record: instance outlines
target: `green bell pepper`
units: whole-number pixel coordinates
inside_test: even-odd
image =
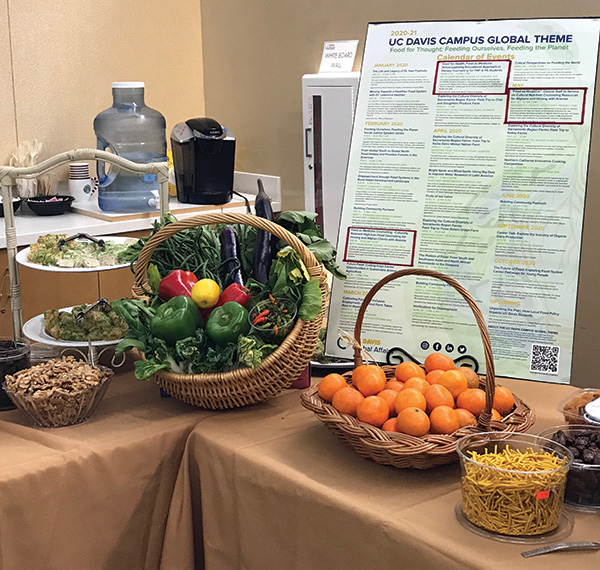
[[[248,310],[240,304],[234,301],[230,301],[219,307],[212,310],[206,325],[206,331],[209,337],[219,346],[225,346],[229,343],[237,343],[238,337],[247,334],[250,329],[250,324],[248,320]]]
[[[158,307],[154,316],[151,321],[150,326],[152,334],[157,338],[164,340],[169,345],[173,345],[179,340],[192,336],[197,328],[203,325],[203,321],[200,310],[190,297],[181,295],[173,297]]]

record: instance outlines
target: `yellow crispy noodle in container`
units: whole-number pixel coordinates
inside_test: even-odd
[[[552,531],[558,527],[562,511],[567,474],[573,459],[571,452],[556,442],[537,436],[504,432],[490,432],[470,435],[458,440],[457,447],[461,468],[462,509],[465,516],[474,525],[494,533],[513,536],[534,536]]]

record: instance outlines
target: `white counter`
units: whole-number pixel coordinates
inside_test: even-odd
[[[70,211],[58,216],[39,216],[31,212],[23,203],[15,215],[15,224],[18,246],[26,246],[37,241],[39,236],[50,233],[65,233],[70,236],[79,233],[87,233],[94,236],[112,235],[141,230],[150,229],[159,215],[158,211],[150,216],[132,220],[131,215],[104,215],[110,219],[98,219],[93,211],[88,215]],[[259,175],[265,183],[265,190],[272,201],[272,207],[275,212],[281,211],[281,196],[279,182],[279,177],[236,172],[234,180],[234,189],[244,195],[253,206],[256,192],[255,180]],[[179,220],[203,213],[243,213],[247,211],[244,199],[234,194],[230,202],[221,206],[208,207],[200,213],[197,205],[179,203],[175,197],[170,196],[170,205],[173,213]],[[0,217],[0,249],[6,248],[5,219]],[[96,207],[97,213],[101,211]]]
[[[52,233],[65,233],[69,235],[80,233],[87,233],[94,236],[107,235],[112,235],[151,228],[154,221],[158,218],[158,214],[154,217],[108,221],[69,211],[59,216],[38,216],[24,208],[22,213],[20,208],[15,215],[15,225],[17,236],[17,246],[25,246],[35,242],[40,235]],[[224,209],[219,205],[204,213],[215,213],[224,211],[232,213],[246,213],[245,201],[235,195],[233,199]],[[0,217],[0,249],[6,248],[5,219]],[[183,219],[194,215],[198,215],[198,211],[188,212],[182,209],[173,212],[178,219]]]

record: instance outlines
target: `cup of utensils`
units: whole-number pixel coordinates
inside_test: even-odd
[[[69,192],[75,199],[75,203],[81,203],[89,201],[95,193],[98,187],[98,179],[90,176],[88,163],[70,163],[69,168],[69,180],[68,182]]]

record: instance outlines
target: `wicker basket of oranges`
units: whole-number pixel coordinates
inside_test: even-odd
[[[360,455],[381,464],[404,468],[426,469],[457,461],[456,442],[463,436],[480,431],[523,432],[533,425],[535,418],[531,409],[517,396],[504,387],[496,386],[493,357],[489,335],[483,316],[474,299],[460,283],[448,275],[431,270],[412,268],[395,272],[380,280],[367,294],[359,310],[354,331],[354,339],[360,339],[365,311],[375,295],[383,286],[396,279],[411,275],[430,277],[444,282],[454,288],[464,299],[472,310],[479,329],[485,355],[485,375],[477,375],[471,369],[456,368],[453,359],[439,352],[428,355],[423,364],[407,361],[395,366],[366,363],[360,346],[355,346],[353,370],[342,375],[329,375],[301,394],[302,405],[313,412],[326,426]]]

